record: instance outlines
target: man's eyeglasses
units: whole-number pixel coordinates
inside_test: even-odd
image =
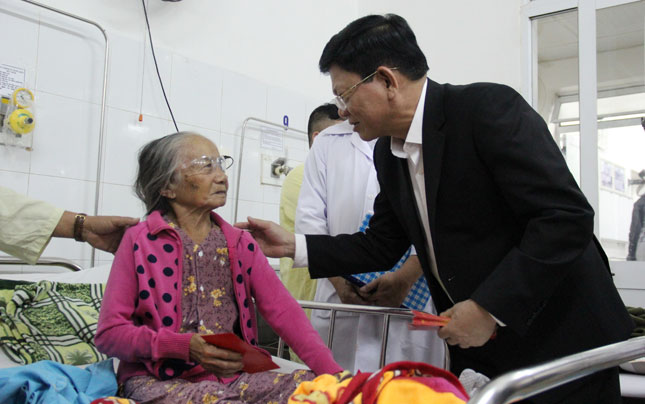
[[[211,174],[218,168],[224,172],[231,167],[234,161],[232,157],[227,155],[219,156],[215,158],[208,156],[203,156],[195,159],[183,165],[182,168],[186,170],[188,175],[207,174]]]
[[[379,70],[376,70],[346,90],[341,94],[336,96],[329,102],[335,105],[341,110],[347,110],[347,103],[348,95],[359,86],[367,81],[377,74]],[[397,70],[399,67],[394,67],[390,70]]]

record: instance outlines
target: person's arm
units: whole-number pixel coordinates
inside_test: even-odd
[[[36,263],[49,241],[54,230],[61,219],[64,211],[46,202],[35,200],[4,187],[0,187],[0,250],[32,264]]]
[[[642,197],[634,203],[633,208],[629,234],[629,240],[627,260],[632,261],[636,261],[636,249],[638,244],[638,240],[641,232],[642,226],[642,215],[641,202],[644,198]]]
[[[92,246],[101,250],[114,253],[117,249],[125,231],[128,227],[137,224],[139,219],[130,217],[112,216],[91,216],[65,211],[62,215],[52,234],[53,237],[71,238],[75,238],[75,232],[80,232],[81,241],[86,241]]]
[[[76,219],[76,214],[56,207],[46,202],[32,199],[4,187],[0,187],[0,242],[0,250],[24,260],[30,264],[35,264],[52,237],[73,238]],[[137,223],[139,219],[126,217],[110,216],[87,216],[82,227],[82,238],[94,247],[111,252],[115,252],[126,228]]]
[[[102,302],[94,341],[98,350],[108,355],[130,362],[137,362],[146,359],[156,361],[167,358],[172,358],[190,361],[190,343],[193,333],[180,333],[173,331],[171,327],[162,327],[158,331],[146,326],[136,326],[133,320],[135,315],[139,291],[139,284],[135,268],[134,249],[135,240],[138,233],[147,230],[135,227],[127,231],[114,259]]]

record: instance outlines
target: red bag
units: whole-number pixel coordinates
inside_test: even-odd
[[[402,361],[389,364],[376,373],[359,373],[354,377],[338,399],[334,404],[348,404],[361,394],[361,404],[387,404],[402,403],[413,404],[418,403],[455,404],[466,403],[469,397],[456,376],[449,372],[424,363]]]

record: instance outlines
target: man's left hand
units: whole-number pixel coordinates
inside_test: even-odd
[[[439,329],[438,336],[443,339],[450,345],[457,345],[462,348],[477,347],[483,346],[491,337],[495,331],[497,323],[490,313],[474,301],[469,299],[458,303],[439,315],[451,318],[450,322]]]

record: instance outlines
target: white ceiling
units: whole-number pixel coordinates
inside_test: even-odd
[[[599,10],[597,14],[597,48],[599,52],[642,46],[644,42],[645,8],[645,1],[640,1],[619,6]],[[578,53],[578,12],[574,10],[537,18],[533,22],[537,24],[538,38],[538,56],[539,62],[549,61],[577,57]]]

